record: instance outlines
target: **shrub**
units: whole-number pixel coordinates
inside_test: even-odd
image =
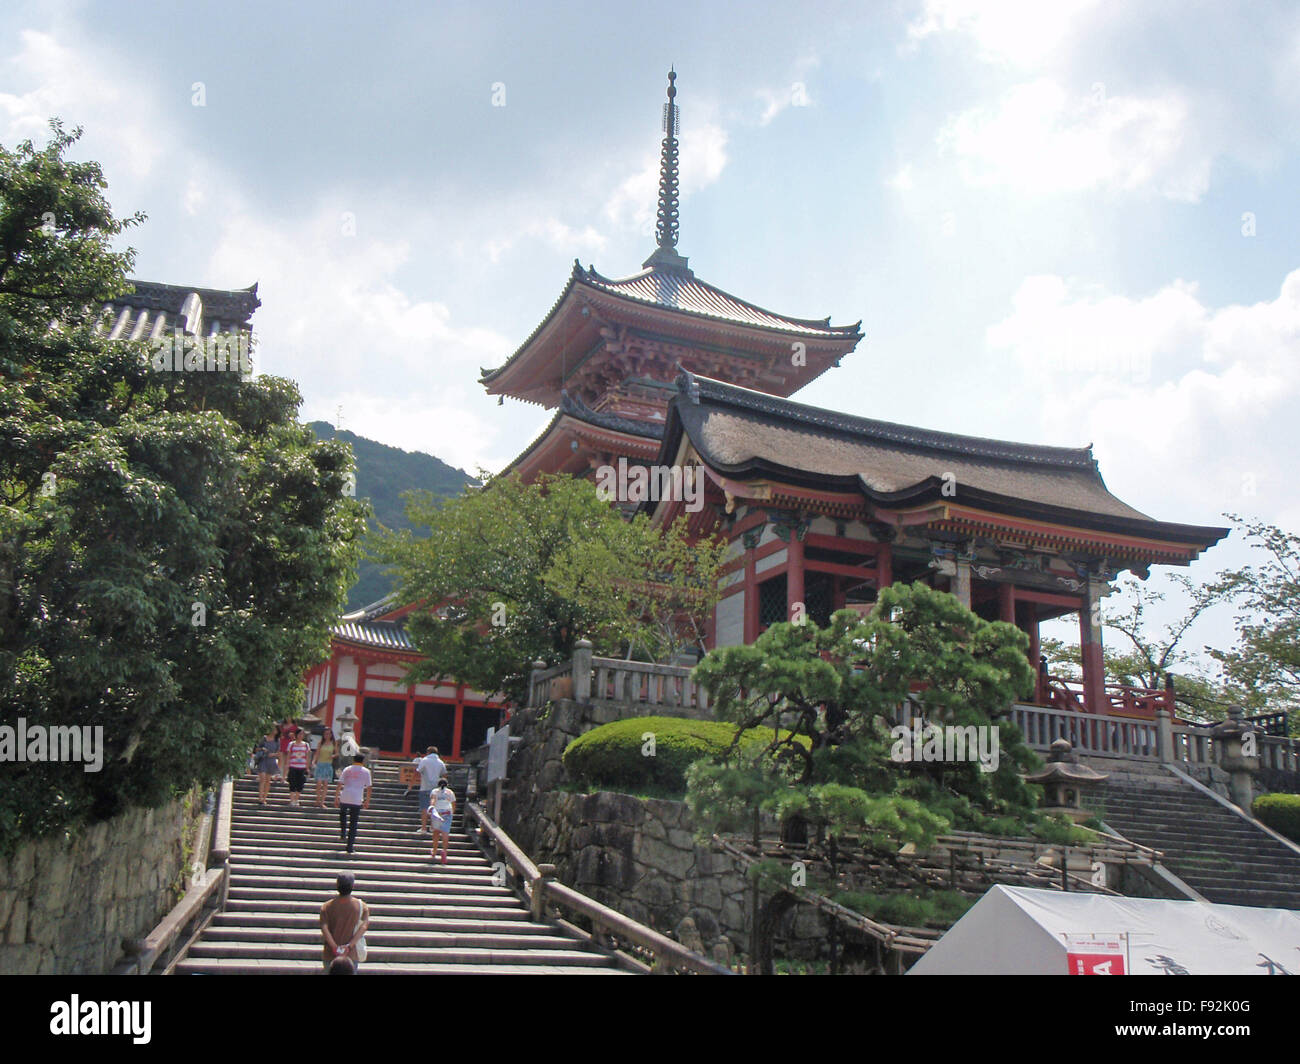
[[[686,792],[685,771],[696,761],[716,758],[730,745],[736,734],[736,726],[730,723],[654,716],[625,719],[597,727],[574,740],[565,750],[562,761],[572,778],[586,785],[624,789],[653,788],[677,794]],[[750,749],[766,745],[773,738],[771,729],[750,729],[742,738],[742,744]],[[648,747],[647,733],[654,736],[653,757],[644,752]]]
[[[1261,795],[1253,801],[1252,814],[1260,821],[1274,830],[1291,839],[1300,842],[1300,795],[1280,793]]]

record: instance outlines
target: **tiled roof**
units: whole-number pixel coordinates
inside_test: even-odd
[[[561,395],[560,412],[595,426],[618,432],[654,439],[662,438],[664,424],[624,417],[606,412],[592,410],[579,398],[564,391]]]
[[[688,270],[652,268],[620,281],[605,278],[593,269],[582,270],[580,266],[575,271],[581,281],[603,291],[650,305],[761,329],[819,337],[837,338],[858,337],[860,322],[847,326],[832,326],[829,319],[800,319],[783,316],[742,300],[698,279]]]
[[[756,477],[836,490],[860,490],[870,502],[887,506],[932,500],[979,505],[1001,511],[1189,543],[1211,544],[1227,533],[1225,529],[1158,523],[1109,493],[1089,448],[1049,447],[966,436],[863,418],[809,406],[690,374],[682,374],[672,403],[661,456],[675,453],[684,432],[704,461],[722,473],[741,480]],[[957,494],[939,489],[949,482]]]
[[[671,310],[704,320],[711,320],[784,334],[804,335],[812,338],[855,343],[861,339],[860,322],[846,326],[832,326],[828,319],[801,319],[786,317],[746,302],[696,278],[691,271],[653,267],[624,280],[611,280],[590,268],[584,269],[576,259],[568,283],[547,314],[529,336],[506,361],[494,369],[481,368],[480,382],[486,385],[498,378],[528,350],[561,308],[576,286],[580,285],[645,306]]]
[[[414,652],[415,648],[404,627],[400,623],[388,622],[344,621],[331,629],[335,636],[349,642],[388,650]]]
[[[257,294],[257,284],[243,290],[215,290],[134,280],[134,291],[103,305],[97,328],[111,339],[137,340],[157,338],[175,329],[198,337],[251,329],[251,315],[261,304]]]

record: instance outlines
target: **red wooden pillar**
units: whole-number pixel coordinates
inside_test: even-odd
[[[878,591],[892,585],[892,545],[888,542],[880,544],[877,554],[877,571]]]
[[[1030,613],[1030,619],[1027,627],[1030,643],[1028,652],[1031,663],[1037,672],[1039,668],[1041,654],[1040,631],[1040,624],[1037,603],[1025,603]]]
[[[412,686],[407,689],[403,734],[403,745],[402,752],[404,756],[408,757],[412,756],[411,742],[413,727],[414,705],[414,687]]]
[[[454,708],[454,715],[452,753],[452,760],[461,760],[461,747],[465,688],[463,683],[459,683],[456,689],[456,698]]]
[[[1091,590],[1083,596],[1080,612],[1080,635],[1085,707],[1092,713],[1103,713],[1107,707],[1105,700],[1105,681],[1101,626],[1099,612],[1093,608],[1096,600]]]
[[[805,619],[807,615],[805,597],[804,564],[804,544],[792,530],[787,555],[787,620],[792,621],[795,616],[796,603],[801,614]]]
[[[1014,584],[1004,583],[998,586],[999,606],[999,617],[1001,621],[1012,624],[1016,624],[1016,601]]]

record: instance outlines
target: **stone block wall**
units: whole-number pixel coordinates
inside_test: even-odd
[[[22,843],[10,859],[0,859],[0,974],[105,974],[122,955],[122,940],[146,936],[178,899],[173,889],[182,869],[185,825],[193,825],[201,809],[188,810],[183,798],[155,810],[136,809],[80,830],[71,840],[60,837]]]
[[[742,869],[732,857],[695,842],[690,811],[684,803],[609,792],[586,794],[551,792],[535,805],[534,842],[529,852],[535,861],[556,864],[558,879],[575,889],[726,964],[749,949],[751,925],[751,889]],[[814,957],[827,936],[821,917],[809,907],[799,906],[785,916],[776,934],[779,955]]]

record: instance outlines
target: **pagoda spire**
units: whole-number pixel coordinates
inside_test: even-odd
[[[677,133],[680,119],[679,110],[674,101],[677,93],[675,85],[676,73],[671,68],[668,76],[667,101],[663,108],[663,127],[665,134],[662,144],[656,232],[657,248],[643,265],[643,267],[673,270],[689,273],[687,258],[676,252],[679,230],[679,170]]]

